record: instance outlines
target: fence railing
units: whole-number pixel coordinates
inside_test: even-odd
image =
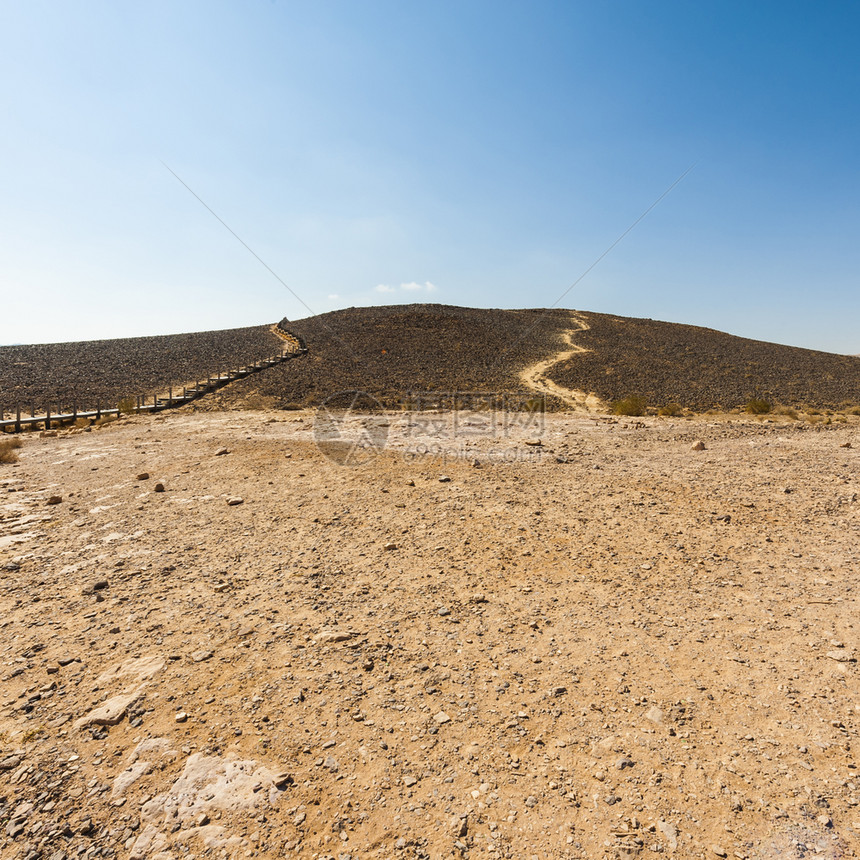
[[[277,326],[273,326],[273,331],[290,345],[290,349],[285,348],[279,353],[237,368],[208,374],[205,380],[196,381],[191,385],[168,387],[167,393],[150,395],[139,395],[120,399],[116,406],[96,404],[95,408],[80,409],[73,403],[70,409],[63,411],[58,407],[53,413],[49,405],[40,415],[32,407],[28,416],[19,403],[12,410],[8,410],[0,403],[0,432],[22,432],[24,428],[43,426],[47,431],[58,425],[76,422],[80,419],[98,420],[104,417],[118,416],[122,414],[141,414],[158,412],[183,405],[214,391],[232,382],[283,362],[307,354],[308,349],[302,340]]]

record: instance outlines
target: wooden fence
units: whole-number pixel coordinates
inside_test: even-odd
[[[79,410],[74,402],[69,410],[63,411],[58,407],[53,413],[49,405],[40,415],[32,406],[28,416],[18,403],[10,412],[0,403],[0,432],[22,432],[23,428],[43,426],[47,430],[69,422],[74,423],[80,419],[98,420],[104,417],[132,414],[153,413],[183,405],[239,379],[294,358],[307,354],[308,350],[303,340],[278,327],[273,327],[273,331],[292,347],[282,349],[280,353],[237,368],[208,374],[205,380],[196,381],[192,386],[168,387],[167,394],[151,395],[151,403],[148,395],[121,398],[117,405],[104,408],[99,403],[93,408]]]

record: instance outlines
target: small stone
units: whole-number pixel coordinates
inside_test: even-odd
[[[105,579],[97,579],[86,584],[82,589],[82,595],[90,595],[109,587],[109,582]]]
[[[240,497],[232,497],[227,500],[227,506],[236,506],[244,504],[244,499]]]
[[[822,814],[817,817],[817,822],[822,826],[826,828],[832,827],[832,820],[829,815]]]
[[[567,688],[563,686],[556,686],[550,689],[550,695],[557,698],[563,696],[567,692]]]
[[[19,563],[13,561],[9,561],[3,566],[5,570],[14,572],[18,571],[22,568]]]
[[[605,797],[605,802],[609,805],[614,805],[622,799],[614,794],[610,794]]]
[[[691,446],[691,450],[696,451],[702,451],[706,449],[705,443],[700,440],[696,440]]]
[[[486,595],[483,593],[474,593],[470,598],[470,602],[476,604],[482,604],[488,602]]]
[[[451,482],[451,478],[448,476],[443,475],[438,478],[439,482],[444,483]]]
[[[661,710],[657,706],[652,706],[644,715],[646,719],[656,724],[662,724],[663,720],[663,715]]]
[[[57,674],[59,671],[59,666],[50,665],[46,667],[46,673],[50,675],[53,674]]]
[[[58,495],[52,495],[47,499],[46,504],[50,506],[60,504],[62,501],[62,497]]]
[[[222,447],[215,451],[215,456],[221,456],[226,455],[230,453],[229,449],[225,447]]]
[[[137,473],[136,480],[139,481],[144,481],[149,479],[150,478],[150,474],[149,473],[144,471],[138,474]]]
[[[630,768],[634,766],[633,760],[625,756],[623,756],[616,761],[615,766],[618,770],[622,770],[626,768]]]
[[[154,492],[159,493],[165,492],[165,484],[159,481],[155,484],[153,488]]]
[[[188,714],[182,710],[175,715],[175,722],[180,723],[185,723],[188,719]]]
[[[447,616],[451,614],[450,610],[446,607],[440,607],[437,611],[437,615],[443,617]]]
[[[834,650],[826,652],[827,657],[838,662],[855,662],[855,657],[852,651],[846,650]]]
[[[392,551],[397,549],[398,548],[396,543],[390,542],[388,542],[384,544],[384,550],[388,551]]]
[[[350,632],[345,631],[323,630],[315,637],[315,641],[319,643],[338,643],[352,639],[354,634]]]
[[[852,447],[852,443],[849,441],[846,442],[840,445],[841,449],[842,448],[850,449]]]
[[[307,816],[305,812],[300,812],[294,816],[293,821],[293,826],[297,827],[301,826],[305,821]]]
[[[417,778],[411,775],[403,776],[403,782],[404,786],[409,787],[413,786],[418,782]]]
[[[374,661],[370,658],[366,658],[362,663],[362,668],[366,671],[372,671],[374,668]]]
[[[531,795],[526,798],[524,802],[527,807],[533,808],[537,805],[538,801],[536,797]]]
[[[525,446],[538,447],[542,446],[542,439],[531,439],[529,440],[525,440],[524,442]]]
[[[434,720],[441,725],[450,722],[450,718],[443,710],[434,715]]]
[[[222,593],[226,591],[231,587],[231,583],[227,582],[222,582],[215,585],[213,589],[215,593]]]
[[[598,781],[603,782],[606,778],[606,774],[604,770],[598,770],[593,773],[594,780],[595,779]]]
[[[711,845],[710,849],[712,853],[719,857],[727,857],[727,851],[718,845]]]
[[[213,656],[213,652],[205,649],[201,649],[194,652],[192,652],[190,656],[193,662],[202,662],[208,660]]]
[[[284,771],[275,775],[272,781],[274,786],[280,790],[284,790],[289,786],[294,784],[294,778],[289,772]]]
[[[329,771],[333,772],[337,772],[339,768],[338,762],[336,760],[333,756],[327,756],[324,761],[324,765]]]

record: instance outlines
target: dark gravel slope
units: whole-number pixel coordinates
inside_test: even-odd
[[[591,329],[574,335],[574,342],[593,351],[587,354],[577,355],[553,368],[547,375],[561,386],[590,390],[609,402],[631,395],[644,396],[651,405],[663,405],[674,402],[688,408],[703,410],[713,407],[731,408],[745,405],[754,396],[792,406],[836,407],[849,403],[860,404],[860,358],[834,354],[746,339],[705,328],[644,319],[624,318],[594,313],[585,314]]]
[[[519,370],[563,348],[559,335],[569,327],[570,313],[565,310],[482,310],[440,305],[401,305],[366,308],[353,308],[296,321],[284,321],[285,328],[306,340],[310,355],[233,384],[207,399],[211,405],[232,406],[254,393],[272,399],[273,405],[285,407],[317,405],[334,393],[354,389],[368,392],[387,406],[398,407],[410,392],[523,392],[523,386],[518,377]]]
[[[82,408],[94,407],[98,404],[115,403],[122,397],[160,392],[172,384],[180,385],[205,376],[209,373],[278,353],[283,343],[266,325],[226,330],[162,336],[38,345],[0,347],[0,406],[10,409],[16,402],[41,409],[49,403],[67,407],[74,401]]]

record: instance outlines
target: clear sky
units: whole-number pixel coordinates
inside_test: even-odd
[[[860,353],[860,5],[852,0],[682,0],[529,0],[302,0],[91,2],[83,0],[2,0],[0,15],[0,343],[58,341],[193,331],[257,324],[357,305],[426,301],[484,307],[549,307],[689,166],[694,169],[560,302],[560,306],[705,325],[749,337],[847,353]],[[302,299],[297,301],[164,166],[179,175]]]

